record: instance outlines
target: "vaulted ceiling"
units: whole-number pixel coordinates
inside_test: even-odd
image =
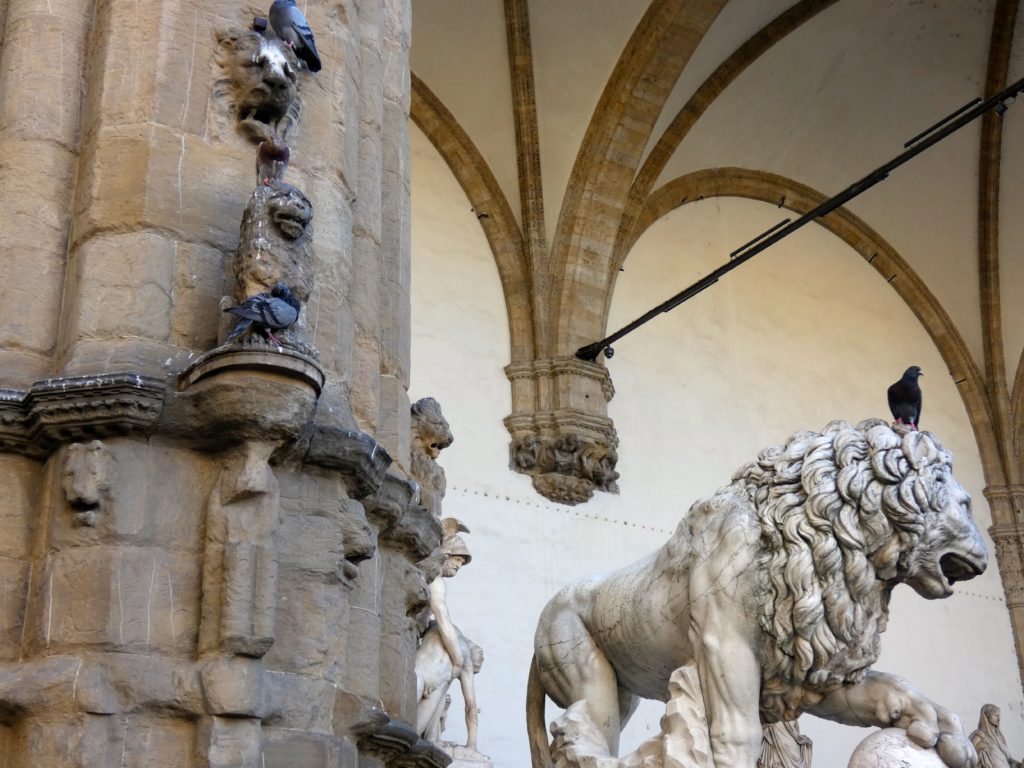
[[[904,141],[973,97],[995,92],[1024,74],[1024,55],[1012,45],[1018,27],[1017,0],[960,0],[954,3],[894,0],[607,0],[416,0],[413,32],[413,119],[445,157],[475,208],[494,252],[508,304],[513,362],[571,354],[580,344],[604,336],[608,306],[618,270],[634,242],[655,219],[688,200],[719,194],[768,200],[800,212],[898,154]],[[1024,199],[1024,151],[1018,116],[991,114],[960,132],[824,223],[864,256],[911,306],[939,347],[965,398],[992,485],[1020,484],[1019,434],[1024,413],[1024,311],[1021,307],[1024,273],[1019,247],[1024,228],[1012,214]]]

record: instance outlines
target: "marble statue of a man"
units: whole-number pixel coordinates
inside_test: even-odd
[[[417,730],[421,736],[433,741],[439,740],[447,693],[452,681],[459,679],[464,697],[468,748],[476,750],[478,718],[475,696],[474,677],[483,661],[483,654],[480,648],[464,637],[451,618],[447,603],[447,587],[444,580],[455,576],[461,567],[471,561],[471,555],[460,533],[470,531],[455,518],[445,518],[442,522],[444,533],[442,548],[445,557],[440,578],[436,578],[430,585],[430,605],[433,617],[422,639],[415,661],[418,700],[417,711]]]

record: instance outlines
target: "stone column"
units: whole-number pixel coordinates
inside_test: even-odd
[[[989,529],[995,548],[995,552],[1010,618],[1021,676],[1024,680],[1024,486],[1011,485],[1007,486],[989,486],[984,489],[984,494],[989,504],[994,523]]]
[[[408,0],[312,0],[302,3],[325,66],[317,75],[301,70],[284,50],[301,93],[286,138],[292,154],[285,182],[302,192],[312,208],[311,289],[300,311],[304,350],[245,344],[222,348],[222,298],[239,301],[232,271],[242,213],[256,186],[256,148],[231,87],[228,40],[275,44],[252,30],[246,7],[227,0],[0,0],[0,166],[6,215],[0,236],[0,573],[5,585],[0,611],[0,758],[5,768],[141,766],[308,768],[400,765],[443,766],[447,759],[412,733],[410,683],[424,559],[441,540],[416,505],[408,474],[409,251],[407,118],[410,5]]]
[[[94,4],[92,0],[9,0],[0,7],[0,21],[4,21],[0,63],[0,173],[5,180],[0,191],[0,209],[4,223],[0,230],[0,363],[0,386],[26,386],[48,374],[57,334],[66,250],[81,133],[81,75],[86,59],[86,45]]]
[[[381,146],[383,165],[381,192],[381,304],[384,309],[380,331],[381,345],[380,440],[394,456],[409,456],[410,404],[408,393],[410,368],[411,280],[409,259],[405,255],[410,252],[410,201],[408,133],[404,128],[409,119],[411,85],[409,68],[403,65],[402,51],[409,49],[411,32],[409,15],[404,12],[404,0],[388,0],[384,7],[382,48],[384,81]]]

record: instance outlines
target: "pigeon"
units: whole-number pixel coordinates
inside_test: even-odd
[[[288,145],[275,135],[271,139],[259,143],[256,166],[258,178],[258,183],[268,186],[275,181],[282,181],[288,166],[290,157],[290,151]]]
[[[269,12],[269,23],[278,37],[293,49],[297,57],[303,61],[311,72],[318,72],[321,68],[321,62],[315,46],[314,38],[306,19],[303,14],[297,7],[294,0],[274,0]]]
[[[294,324],[298,318],[301,304],[298,298],[293,295],[285,283],[277,282],[270,292],[262,292],[246,299],[238,306],[228,308],[224,310],[242,319],[228,337],[226,341],[231,341],[254,327],[277,345],[282,343],[273,335],[272,330],[279,330],[287,328]]]
[[[897,423],[907,423],[914,429],[918,429],[922,403],[922,393],[917,380],[922,374],[920,367],[915,365],[908,368],[904,373],[901,379],[893,384],[888,389],[888,401],[893,417]]]

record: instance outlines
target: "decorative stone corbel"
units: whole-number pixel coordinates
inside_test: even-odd
[[[309,440],[303,458],[304,463],[313,464],[337,470],[344,479],[349,496],[353,499],[362,499],[377,491],[381,486],[392,460],[384,448],[372,437],[364,432],[326,425],[314,424],[309,436]]]
[[[155,428],[163,409],[166,387],[161,380],[140,374],[121,373],[49,379],[35,382],[29,390],[0,389],[0,450],[21,453],[37,458],[45,457],[60,443],[129,434],[147,434]]]
[[[407,724],[389,717],[382,709],[368,710],[350,729],[356,739],[360,752],[375,756],[388,768],[445,768],[451,763],[452,758],[430,742],[420,738],[413,727]]]
[[[512,437],[510,445],[510,469],[533,477],[535,490],[558,503],[575,504],[590,500],[595,490],[617,493],[617,437],[612,422],[607,416],[607,404],[615,393],[605,366],[571,357],[558,358],[508,365],[505,370],[513,389],[513,412],[504,422]]]

